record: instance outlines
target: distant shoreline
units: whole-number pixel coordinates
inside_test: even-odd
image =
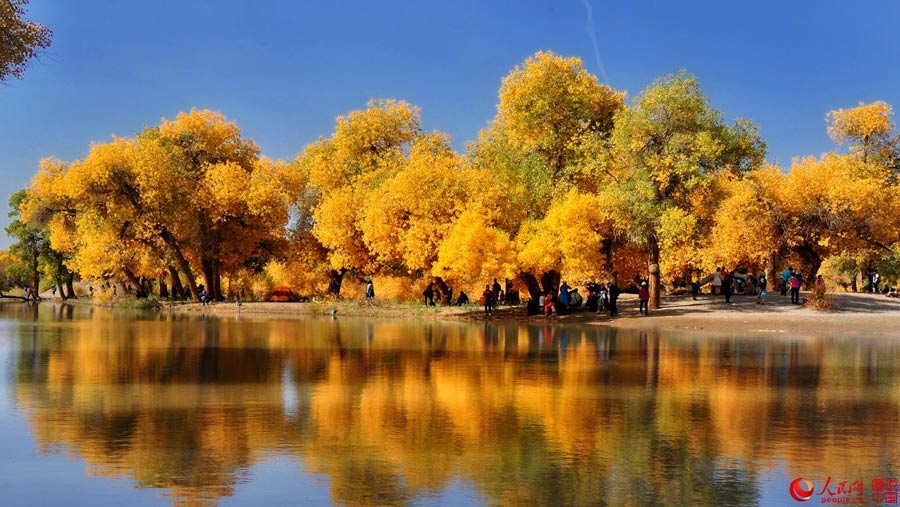
[[[837,335],[900,338],[900,298],[889,298],[882,295],[861,293],[832,293],[835,309],[829,312],[821,312],[802,306],[791,305],[788,297],[770,295],[766,305],[757,305],[755,297],[735,295],[732,305],[726,305],[722,297],[704,294],[695,302],[688,296],[667,296],[662,299],[662,307],[646,317],[638,316],[636,295],[624,295],[619,302],[620,316],[611,320],[607,315],[577,310],[565,316],[527,316],[522,306],[501,306],[492,317],[485,317],[482,307],[476,305],[427,307],[420,304],[384,301],[348,300],[298,303],[266,302],[245,302],[239,307],[233,302],[221,302],[212,304],[163,302],[157,311],[163,314],[181,315],[242,316],[255,319],[288,319],[324,316],[363,318],[409,319],[433,321],[466,322],[524,323],[546,325],[581,324],[602,325],[625,329],[660,329],[738,334],[765,333],[795,337],[807,335]],[[89,299],[69,302],[76,304],[93,304]],[[97,306],[118,307],[109,303]]]

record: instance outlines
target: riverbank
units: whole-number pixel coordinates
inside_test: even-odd
[[[420,304],[384,301],[352,300],[293,303],[267,302],[245,302],[239,306],[232,301],[209,304],[160,302],[159,311],[164,314],[183,315],[208,315],[222,317],[244,316],[255,319],[289,319],[322,316],[423,320],[436,321],[463,321],[522,322],[548,324],[580,324],[603,325],[626,329],[659,329],[692,331],[784,334],[788,336],[847,334],[900,339],[900,298],[889,298],[882,295],[855,293],[833,293],[834,309],[827,312],[817,311],[805,306],[791,305],[788,297],[770,295],[766,305],[757,305],[755,297],[735,295],[729,306],[721,296],[701,295],[695,302],[689,295],[663,296],[660,308],[647,317],[638,316],[636,295],[626,295],[619,299],[620,317],[611,318],[604,314],[576,311],[564,316],[527,316],[521,306],[501,306],[490,319],[484,315],[483,308],[476,305],[445,307],[426,307]],[[98,304],[86,298],[68,302],[117,308],[133,307],[134,299]]]
[[[588,312],[576,312],[563,316],[526,316],[523,307],[500,307],[490,319],[495,322],[582,323],[637,329],[662,328],[676,330],[716,331],[729,330],[739,333],[785,333],[792,336],[849,333],[870,335],[874,337],[900,337],[900,299],[871,294],[833,293],[834,309],[828,312],[817,311],[804,306],[791,305],[788,297],[770,296],[766,305],[757,305],[755,297],[736,295],[731,304],[726,304],[721,296],[702,295],[695,301],[688,296],[667,296],[662,298],[661,307],[646,318],[638,315],[636,296],[626,295],[619,300],[620,316],[615,318]],[[473,305],[461,307],[426,307],[420,304],[357,300],[296,303],[247,302],[239,306],[232,302],[204,305],[197,303],[162,303],[161,312],[186,315],[245,316],[252,318],[286,319],[319,316],[416,319],[421,320],[480,321],[487,320],[481,307]]]

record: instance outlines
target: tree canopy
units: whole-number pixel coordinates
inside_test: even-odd
[[[825,119],[836,149],[819,157],[800,157],[788,169],[764,164],[766,146],[753,123],[745,119],[727,121],[702,92],[697,79],[684,71],[659,78],[627,102],[625,93],[600,84],[577,59],[540,51],[515,68],[501,81],[496,115],[461,154],[444,132],[424,130],[418,107],[401,100],[377,99],[336,119],[333,131],[303,148],[293,161],[276,161],[260,156],[261,148],[221,113],[205,110],[185,112],[128,136],[94,144],[83,159],[67,162],[45,158],[30,186],[14,197],[13,253],[34,277],[59,285],[75,277],[126,282],[161,295],[199,298],[203,287],[212,298],[262,296],[276,284],[289,284],[307,295],[353,295],[344,278],[391,280],[394,297],[413,299],[432,280],[448,300],[452,287],[475,291],[494,278],[508,279],[508,287],[533,296],[557,291],[563,277],[574,283],[617,280],[622,287],[649,280],[652,306],[658,306],[661,291],[689,283],[693,272],[707,273],[722,265],[748,273],[779,269],[790,263],[812,276],[822,269],[862,270],[871,265],[889,266],[899,257],[898,138],[890,105],[881,101],[833,111]]]
[[[49,47],[52,37],[52,31],[48,28],[25,19],[28,0],[0,0],[0,82],[13,78],[21,79],[31,60],[37,57],[42,50]]]

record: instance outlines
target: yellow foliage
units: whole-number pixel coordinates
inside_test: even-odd
[[[503,78],[495,117],[464,157],[454,151],[446,134],[422,132],[419,109],[398,99],[371,100],[365,109],[338,116],[333,133],[312,143],[291,164],[259,157],[260,148],[219,112],[193,109],[134,136],[92,145],[86,158],[70,163],[44,159],[21,210],[22,218],[43,228],[55,250],[67,256],[66,265],[85,277],[135,276],[156,277],[177,265],[178,271],[222,277],[227,292],[266,292],[273,285],[287,285],[303,295],[325,292],[336,273],[353,281],[344,294],[357,295],[361,277],[377,276],[379,296],[418,299],[418,285],[438,276],[456,288],[472,288],[492,279],[560,272],[572,282],[609,278],[616,271],[621,281],[647,275],[649,262],[658,263],[663,277],[673,280],[696,266],[708,271],[719,265],[758,267],[775,258],[799,257],[816,266],[835,253],[869,260],[893,249],[900,241],[900,188],[896,184],[898,145],[890,106],[880,101],[828,113],[828,133],[838,144],[850,144],[850,154],[798,159],[787,173],[762,164],[765,148],[754,125],[742,119],[728,125],[701,92],[696,79],[684,73],[664,77],[642,92],[631,105],[624,105],[624,94],[598,82],[577,59],[539,51]]]
[[[603,271],[605,259],[601,251],[601,242],[613,236],[613,226],[608,211],[595,195],[581,193],[573,189],[561,200],[553,205],[542,220],[528,223],[523,226],[517,239],[518,260],[521,270],[541,273],[558,269],[567,279],[586,281],[596,279]]]
[[[328,139],[321,139],[304,150],[301,160],[309,172],[310,182],[314,187],[327,194],[343,186],[376,180],[379,172],[390,171],[391,166],[404,158],[403,150],[421,133],[419,109],[402,100],[370,100],[365,110],[357,111],[338,117],[334,134]]]
[[[312,232],[322,245],[330,251],[329,262],[333,269],[339,269],[343,267],[350,267],[365,270],[371,261],[368,251],[363,241],[361,232],[357,228],[357,223],[361,208],[360,204],[364,198],[365,194],[363,188],[343,187],[324,196],[314,211],[315,215],[315,223]]]
[[[327,287],[328,281],[321,269],[308,269],[309,266],[300,262],[293,262],[271,261],[265,266],[265,274],[271,282],[271,287],[267,287],[268,290],[275,286],[283,285],[289,287],[301,296],[308,296],[318,294],[324,292]]]
[[[402,170],[407,160],[406,152],[421,135],[421,130],[418,109],[402,101],[390,100],[372,100],[365,110],[352,112],[337,119],[337,126],[331,138],[320,140],[306,148],[298,161],[301,172],[308,174],[310,184],[319,194],[319,202],[313,209],[314,226],[311,232],[328,252],[329,262],[334,269],[349,268],[370,272],[375,269],[375,256],[368,250],[363,235],[363,206],[367,202],[369,193]]]
[[[462,168],[462,161],[451,149],[444,135],[423,136],[413,147],[407,163],[402,170],[368,194],[360,226],[367,247],[383,265],[399,265],[410,271],[428,270],[437,258],[437,249],[453,223],[467,207],[482,174]]]
[[[689,214],[680,208],[667,208],[660,214],[659,222],[660,272],[665,279],[674,280],[684,273],[689,268],[698,264],[698,243],[696,239],[700,232],[697,217]]]
[[[540,153],[555,172],[561,171],[565,156],[572,157],[573,141],[588,129],[607,133],[611,128],[613,115],[623,104],[625,94],[598,83],[597,78],[583,69],[582,61],[575,57],[564,58],[551,52],[539,52],[529,58],[503,79],[499,95],[497,122],[506,131],[511,143],[522,150]]]
[[[852,140],[864,141],[880,135],[885,135],[894,128],[890,118],[893,113],[891,106],[882,101],[877,101],[870,104],[859,103],[857,107],[830,111],[826,116],[828,123],[827,133],[838,145]]]
[[[214,111],[193,109],[188,113],[180,112],[174,121],[163,118],[158,128],[160,137],[166,142],[178,147],[181,152],[180,156],[189,158],[191,164],[214,164],[218,162],[231,161],[245,167],[252,165],[259,152],[259,147],[252,141],[242,138],[240,130],[235,123],[229,121],[220,113]]]
[[[797,160],[782,185],[773,189],[783,215],[791,218],[785,222],[787,245],[809,245],[819,249],[823,257],[839,250],[860,248],[868,241],[873,240],[891,243],[898,229],[897,205],[890,195],[884,195],[882,200],[867,198],[870,191],[881,186],[877,179],[860,177],[861,162],[855,157],[830,154],[820,159],[809,157]]]
[[[470,287],[477,286],[494,278],[511,278],[517,274],[515,270],[515,253],[512,242],[506,233],[490,225],[485,219],[485,215],[481,210],[474,208],[463,212],[452,226],[446,238],[439,247],[437,261],[431,271],[432,275],[443,278],[449,285]]]
[[[728,265],[728,267],[743,266],[758,268],[764,266],[768,256],[779,248],[780,240],[780,230],[776,220],[776,215],[780,202],[774,192],[783,186],[786,176],[773,166],[766,166],[752,172],[740,179],[732,179],[724,184],[725,195],[717,207],[713,219],[715,224],[700,253],[701,259],[695,266],[701,267],[704,273],[711,273],[719,266]]]
[[[377,300],[383,300],[407,302],[415,302],[420,301],[422,290],[415,279],[407,276],[373,276],[372,280]],[[341,290],[341,296],[346,298],[359,299],[364,298],[367,280],[359,278],[352,278],[344,281]]]
[[[860,102],[857,107],[832,111],[827,116],[829,136],[839,145],[849,144],[850,152],[858,157],[864,163],[860,168],[864,176],[879,178],[882,182],[892,185],[896,183],[896,177],[900,139],[897,135],[891,117],[893,113],[891,106],[881,100],[868,104]]]
[[[196,199],[203,204],[204,208],[216,211],[210,214],[213,222],[223,222],[234,216],[241,214],[249,181],[249,172],[234,162],[226,162],[210,165],[206,170],[200,182]]]

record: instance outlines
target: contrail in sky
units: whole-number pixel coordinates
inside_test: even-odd
[[[592,43],[595,59],[604,83],[609,84],[609,80],[600,57],[599,45],[594,28],[592,8],[588,0],[581,0],[587,11],[587,17],[585,26],[585,30]]]

